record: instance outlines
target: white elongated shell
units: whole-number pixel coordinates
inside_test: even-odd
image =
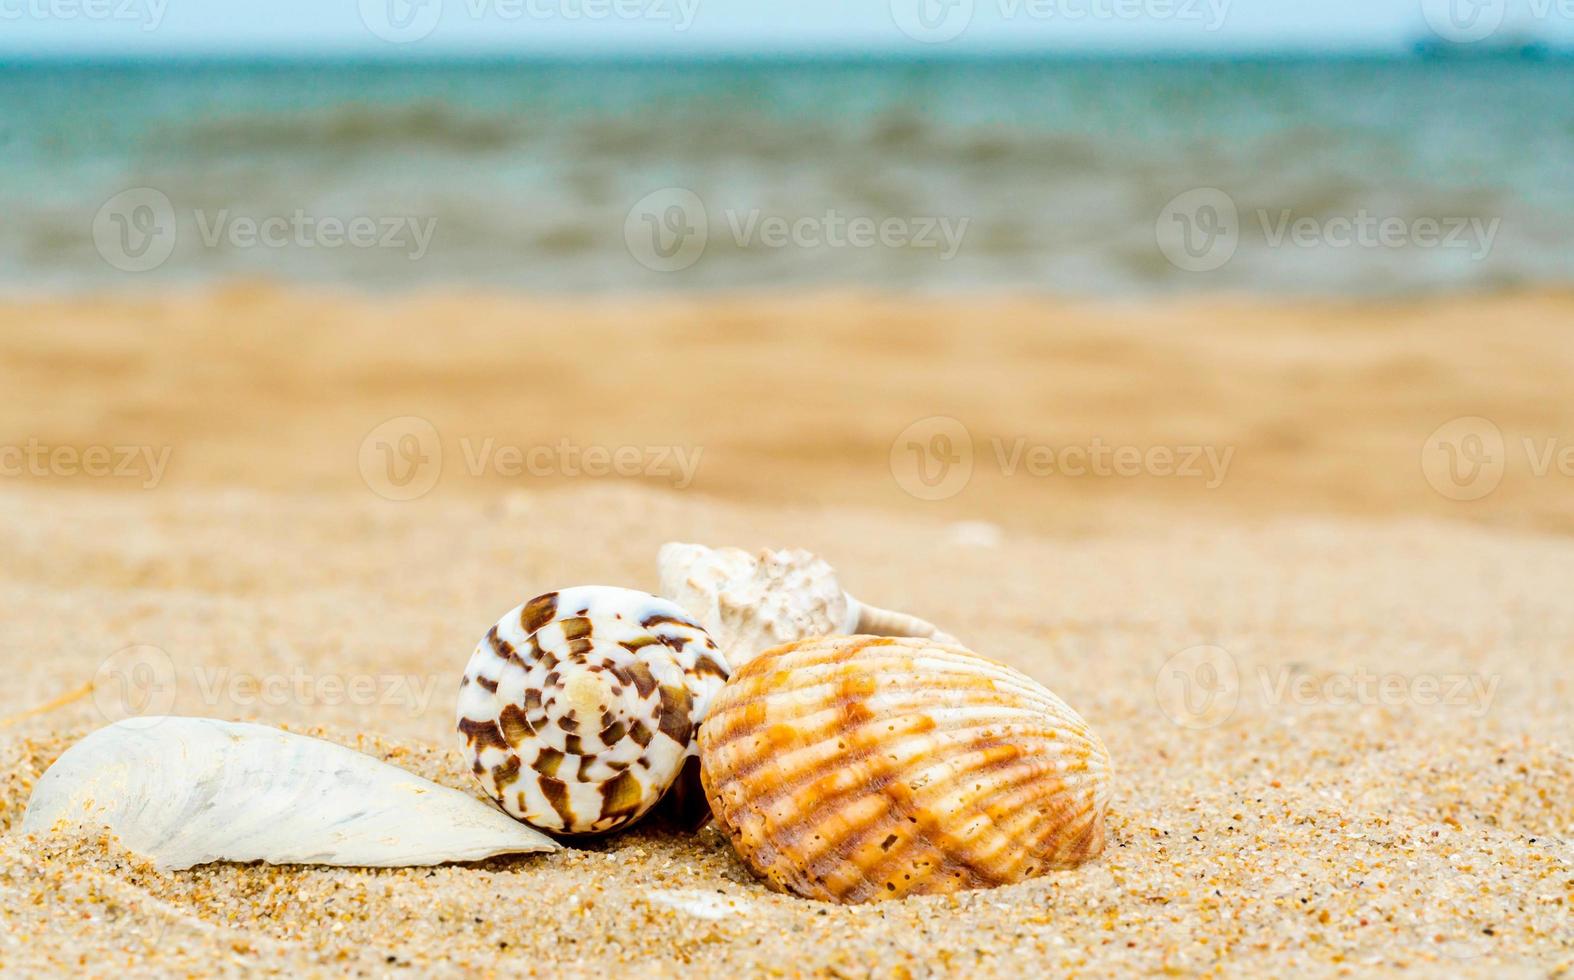
[[[720,694],[700,735],[703,785],[716,820],[752,871],[778,890],[822,900],[853,903],[1008,884],[1088,860],[1103,850],[1112,765],[1105,747],[1079,716],[1046,688],[1019,672],[960,648],[925,640],[855,636],[812,639],[774,649],[739,668]]]
[[[677,605],[652,595],[622,588],[589,586],[548,593],[512,609],[479,641],[461,683],[457,723],[468,763],[488,793],[511,815],[555,833],[601,833],[625,827],[647,812],[681,779],[697,780],[695,733],[729,672],[727,662],[705,631]]]
[[[501,854],[557,850],[559,845],[479,800],[337,744],[260,725],[202,718],[147,717],[124,720],[88,735],[65,752],[38,780],[22,822],[23,832],[40,834],[75,828],[108,828],[129,849],[168,871],[216,861],[373,867],[400,867],[474,861]]]
[[[802,549],[762,550],[756,555],[733,547],[715,548],[675,542],[662,546],[658,558],[661,593],[694,615],[737,667],[771,647],[809,637],[853,632],[857,624],[858,605],[842,588],[831,565],[812,553]]]

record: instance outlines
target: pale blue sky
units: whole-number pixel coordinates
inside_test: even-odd
[[[718,52],[747,50],[960,52],[1020,48],[1035,50],[1142,50],[1401,49],[1434,26],[1463,40],[1531,36],[1567,43],[1574,39],[1574,0],[0,0],[0,50],[11,54],[207,52],[439,54],[449,51],[516,52]]]

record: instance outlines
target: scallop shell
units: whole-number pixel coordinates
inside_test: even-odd
[[[658,557],[661,594],[685,608],[708,630],[735,669],[770,647],[811,637],[853,633],[893,636],[918,636],[951,643],[956,640],[922,619],[862,603],[843,589],[831,564],[805,549],[762,550],[753,555],[741,549],[672,542],[661,547]]]
[[[1111,766],[1104,744],[1064,702],[1026,675],[961,648],[922,640],[852,636],[808,640],[768,651],[738,670],[720,693],[700,734],[703,785],[716,819],[745,863],[774,889],[820,900],[854,903],[1015,883],[1050,870],[1069,868],[1096,856],[1103,848]]]
[[[42,834],[75,828],[108,828],[129,849],[169,871],[216,861],[375,867],[404,867],[479,860],[499,854],[558,850],[559,845],[479,800],[337,744],[260,725],[199,718],[149,716],[124,720],[92,733],[68,749],[41,777],[29,800],[21,827],[25,833]]]
[[[675,786],[697,780],[695,732],[729,673],[727,662],[705,631],[675,604],[652,595],[622,588],[590,586],[547,593],[511,610],[479,641],[461,683],[457,722],[468,763],[488,793],[511,815],[547,831],[572,834],[601,833],[625,827],[642,816]]]

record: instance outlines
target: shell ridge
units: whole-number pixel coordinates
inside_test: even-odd
[[[831,772],[811,771],[802,775],[792,784],[774,783],[770,791],[751,797],[751,804],[763,814],[768,814],[772,805],[783,797],[796,795],[818,782],[831,781],[839,783],[839,788],[830,794],[816,794],[816,817],[806,824],[801,835],[821,840],[822,847],[805,853],[805,861],[812,874],[827,860],[845,856],[881,830],[878,824],[848,825],[840,835],[829,832],[831,823],[836,823],[837,804],[848,797],[860,793],[871,794],[882,790],[894,779],[889,767],[882,767],[862,778],[857,775],[861,762],[879,753],[872,746],[839,757],[840,769]],[[921,774],[937,767],[949,772],[944,780],[926,784],[913,795],[929,794],[934,797],[958,781],[976,777],[976,773],[953,768],[957,760],[939,761]],[[1024,764],[1024,779],[1036,779],[1045,775],[1042,763]],[[899,805],[905,810],[911,810],[911,800],[901,801],[887,797],[888,808],[893,809]],[[909,734],[908,740],[919,741],[927,732],[921,731]],[[763,768],[771,763],[773,757],[762,755],[758,764]],[[878,728],[879,720],[869,720],[863,727]],[[989,740],[989,745],[1003,744],[1003,739]],[[959,861],[971,867],[971,861]]]
[[[1022,699],[1013,696],[1013,692],[973,685],[925,684],[922,678],[913,675],[888,673],[880,677],[877,697],[883,702],[895,702],[891,707],[900,707],[900,698],[921,698],[941,688],[957,692],[968,692],[983,705],[1014,706],[1017,714],[1026,717],[1040,717],[1046,713],[1045,709],[1054,707],[1053,702],[1041,702],[1027,706],[1021,706]],[[838,690],[845,682],[845,675],[840,673],[810,675],[806,672],[794,672],[794,702],[811,702],[812,696],[824,691]],[[764,702],[784,703],[767,690],[758,690],[758,686],[742,682],[736,688],[729,701],[730,706],[745,708]],[[850,695],[842,701],[856,699]],[[1073,722],[1068,716],[1064,722]]]
[[[993,849],[982,854],[975,853],[975,843],[983,834],[983,827],[956,841],[962,856],[960,860],[986,873],[989,866],[987,858],[1009,843],[1014,849],[1019,864],[1032,862],[1040,856],[1040,842],[1027,835],[1021,823],[1035,816],[1045,817],[1045,808],[1029,806],[1034,801],[1042,801],[1046,795],[1041,784],[1045,774],[1042,768],[1033,763],[1006,763],[1003,769],[1010,774],[993,783],[990,789],[1001,795],[992,808],[1006,811],[1016,818],[1003,820],[988,808],[976,811],[975,816],[987,822],[1000,838]],[[1069,820],[1044,821],[1043,836],[1055,836],[1068,825]]]
[[[864,753],[822,747],[831,740],[850,743],[871,742],[881,727],[894,724],[888,719],[899,715],[872,717],[837,732],[835,724],[845,716],[832,705],[814,715],[769,719],[772,728],[789,727],[795,736],[793,745],[785,751],[778,745],[745,753],[732,761],[731,778],[749,783],[761,769],[791,771],[801,763],[815,761],[821,756],[836,755],[842,765],[849,765]],[[1021,715],[992,713],[962,718],[964,725],[938,722],[904,729],[901,734],[881,745],[880,750],[889,753],[926,740],[945,739],[940,748],[951,748],[977,741],[971,732],[999,728],[1002,735],[1050,741],[1041,729],[1012,727]],[[738,740],[751,736],[750,731],[730,728],[726,723],[735,704],[712,713],[714,727],[704,743],[707,753],[733,750]],[[785,781],[774,771],[767,786],[754,797],[764,803],[801,788],[802,784]],[[947,723],[957,717],[948,712]]]
[[[749,868],[776,889],[834,901],[862,901],[1010,883],[1091,858],[1103,848],[1111,769],[1106,749],[1081,716],[1027,674],[932,638],[818,637],[775,648],[744,664],[721,691],[700,731],[701,781],[719,824]]]

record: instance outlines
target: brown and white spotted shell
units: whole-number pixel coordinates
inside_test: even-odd
[[[563,834],[601,833],[625,827],[643,815],[686,774],[692,779],[697,769],[695,733],[729,672],[726,661],[706,632],[675,604],[643,592],[613,587],[587,586],[546,593],[510,611],[479,641],[461,683],[457,722],[467,760],[488,794],[512,815],[540,829]]]
[[[1032,678],[961,648],[922,639],[832,636],[775,647],[741,666],[719,694],[699,736],[703,785],[716,820],[752,871],[778,890],[822,900],[853,903],[1008,884],[1091,859],[1104,847],[1112,765],[1104,745],[1073,710]]]

